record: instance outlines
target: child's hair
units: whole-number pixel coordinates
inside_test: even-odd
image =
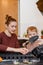
[[[16,22],[16,19],[11,16],[7,15],[6,16],[5,18],[6,20],[5,24],[10,25],[8,24],[12,21]]]
[[[34,29],[36,33],[38,32],[37,28],[35,26],[31,26],[27,28],[27,34],[29,30],[33,31]]]

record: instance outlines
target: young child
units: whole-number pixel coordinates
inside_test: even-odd
[[[27,37],[30,38],[33,36],[39,35],[38,34],[38,30],[35,26],[31,26],[27,28]]]
[[[31,43],[30,41],[27,45],[25,44],[29,41],[27,41],[23,44],[24,48],[25,46],[29,51],[30,52],[35,48],[43,44],[41,39],[39,39],[37,40],[31,44]],[[35,26],[31,26],[27,28],[27,37],[30,38],[34,36],[38,35],[38,30]]]

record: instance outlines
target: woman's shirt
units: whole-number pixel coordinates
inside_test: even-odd
[[[10,36],[9,38],[3,31],[1,34],[0,32],[0,51],[7,51],[5,50],[9,47],[15,48],[19,48],[20,46],[20,45],[17,38],[16,34],[12,34],[11,38]]]

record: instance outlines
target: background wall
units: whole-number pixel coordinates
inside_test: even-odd
[[[38,0],[20,0],[20,17],[19,30],[19,36],[23,37],[23,35],[26,31],[27,27],[33,25],[37,27],[40,34],[41,29],[43,29],[43,17],[39,10],[38,9],[36,3]]]
[[[10,15],[16,19],[18,21],[18,0],[0,0],[0,32],[4,31],[5,29],[5,23],[4,25],[5,21],[5,18],[6,14]],[[17,27],[16,34],[18,34],[18,25]],[[17,22],[17,23],[18,23],[19,22]]]
[[[4,23],[5,23],[5,16],[6,14],[12,15],[12,17],[16,18],[17,21],[19,21],[19,22],[17,22],[18,23],[17,30],[16,30],[16,33],[18,36],[21,36],[22,38],[27,29],[27,27],[33,25],[37,27],[40,34],[41,29],[43,29],[43,17],[39,10],[38,10],[36,3],[38,0],[0,0],[0,32],[2,32],[3,30],[5,30],[5,24]],[[19,1],[19,9],[18,9],[18,1]],[[18,11],[20,12],[18,13]],[[19,15],[18,15],[19,14]],[[19,18],[19,19],[18,18]],[[18,33],[19,32],[19,33]]]

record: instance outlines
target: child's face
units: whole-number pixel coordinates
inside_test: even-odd
[[[39,34],[34,30],[31,31],[30,29],[28,32],[28,37],[31,38],[33,36],[35,36]]]

